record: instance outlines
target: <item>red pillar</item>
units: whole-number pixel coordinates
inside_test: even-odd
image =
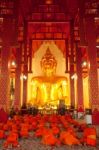
[[[25,80],[23,77],[23,102],[21,103],[26,104],[27,100],[27,79],[28,81],[27,77],[27,73],[24,73],[24,74],[26,78]]]
[[[82,61],[81,50],[78,46],[78,43],[76,43],[76,63],[77,67],[76,65],[77,71],[77,97],[78,111],[81,107],[81,109],[84,109],[83,98],[83,87],[82,74]]]
[[[27,23],[25,20],[24,25],[24,68],[23,73],[25,77],[28,77],[28,62],[27,49],[27,37],[28,39],[27,30]],[[23,104],[26,104],[27,100],[27,79],[23,78]]]
[[[68,73],[69,70],[68,65],[68,61],[69,53],[68,55],[69,49],[69,43],[67,38],[65,41],[66,50],[65,55],[66,68],[65,73]]]
[[[96,38],[95,25],[93,16],[87,16],[86,19],[86,37],[88,44],[88,54],[90,66],[89,71],[89,90],[90,96],[89,94],[90,100],[90,104],[92,108],[92,110],[97,109],[99,112],[99,94],[98,79],[98,74],[97,70],[98,70],[97,66],[97,62],[96,58],[97,58],[96,41]]]
[[[15,81],[15,99],[14,106],[15,108],[19,108],[20,107],[21,99],[21,82],[20,78],[21,74],[21,66],[22,52],[22,44],[19,45],[21,45],[20,48],[17,48],[16,53],[16,66],[17,64],[16,68]]]
[[[74,74],[74,22],[75,21],[71,20],[70,27],[70,40],[71,50],[70,63],[70,92],[71,102],[71,106],[75,107],[75,97],[74,84],[74,79],[73,81],[72,77]]]
[[[4,20],[3,29],[4,27],[4,29],[2,37],[3,42],[3,46],[1,54],[2,55],[1,58],[1,62],[2,60],[1,64],[1,68],[0,83],[0,107],[2,107],[7,110],[9,106],[10,98],[10,80],[8,66],[8,62],[10,53],[10,49],[11,35],[11,29],[10,31],[11,25],[11,21],[9,19],[7,20],[8,19]]]
[[[29,68],[29,73],[32,73],[32,39],[30,39],[29,42],[29,54],[28,58]]]
[[[79,0],[79,28],[80,42],[80,46],[86,46],[85,37],[85,20],[84,16],[85,6],[84,8],[85,3],[84,0]]]

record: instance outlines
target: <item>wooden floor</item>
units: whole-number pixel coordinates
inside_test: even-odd
[[[40,142],[40,140],[29,138],[30,139],[25,139],[19,140],[19,145],[20,143],[19,147],[15,148],[11,148],[11,145],[9,148],[5,149],[2,147],[3,143],[3,141],[0,141],[0,150],[99,150],[99,139],[97,139],[97,146],[96,147],[86,146],[80,145],[79,147],[78,145],[72,146],[63,145],[59,146],[52,146],[54,147],[42,145]]]

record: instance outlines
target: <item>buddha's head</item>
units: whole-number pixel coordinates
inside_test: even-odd
[[[43,72],[46,76],[50,76],[54,74],[56,70],[57,64],[57,62],[55,58],[52,54],[50,50],[48,49],[47,49],[45,54],[44,55],[41,60],[41,67]]]

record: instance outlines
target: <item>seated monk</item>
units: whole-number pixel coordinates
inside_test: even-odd
[[[67,131],[75,137],[76,137],[76,135],[75,131],[73,127],[69,127],[68,126]]]
[[[0,130],[4,129],[3,128],[3,125],[5,124],[1,123],[0,124]]]
[[[8,146],[9,145],[13,145],[11,146],[17,147],[18,145],[18,134],[13,132],[11,132],[8,136],[6,141],[4,143],[4,147],[7,148]]]
[[[86,143],[88,145],[92,146],[96,146],[96,129],[93,127],[88,128],[88,126],[85,130],[84,128],[84,136],[82,140],[82,142]]]
[[[60,116],[60,120],[64,128],[68,128],[69,126],[69,124],[65,118],[65,116]]]
[[[45,145],[56,145],[58,143],[58,139],[54,136],[52,132],[50,130],[45,134],[43,134],[42,139],[42,143]]]
[[[12,126],[12,130],[16,130],[17,132],[18,128],[17,125],[13,123]]]
[[[31,128],[32,130],[36,130],[37,128],[37,122],[35,120],[33,123],[32,121]]]
[[[28,124],[24,123],[21,124],[20,136],[23,137],[28,137],[29,135],[29,128]]]
[[[8,124],[4,124],[3,126],[3,130],[6,131],[10,130],[9,129],[9,125]]]
[[[37,137],[42,137],[43,135],[48,134],[48,130],[49,131],[46,127],[42,126],[40,127],[36,130],[36,131],[34,135]]]
[[[6,138],[5,137],[5,135],[4,130],[0,130],[0,139]]]
[[[60,139],[61,143],[68,145],[77,145],[75,144],[79,145],[80,143],[80,141],[68,131],[62,131],[60,134]]]
[[[58,135],[60,131],[59,127],[55,126],[54,125],[51,129],[54,135]]]

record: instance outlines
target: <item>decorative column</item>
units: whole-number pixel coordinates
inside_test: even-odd
[[[85,20],[84,16],[85,8],[84,4],[85,6],[85,2],[84,0],[80,0],[79,3],[79,35],[80,39],[79,43],[80,47],[79,50],[77,46],[77,52],[76,50],[77,54],[77,58],[78,56],[77,61],[77,74],[78,78],[77,82],[77,86],[78,90],[77,88],[77,93],[80,92],[80,94],[78,94],[78,108],[80,108],[80,106],[83,110],[84,106],[84,98],[83,100],[84,96],[83,98],[84,94],[83,89],[83,85],[82,70],[82,62],[81,51],[81,47],[86,47],[85,34]],[[80,96],[81,94],[81,98]]]
[[[23,76],[26,78],[23,78],[23,104],[26,104],[27,100],[27,83],[28,69],[28,64],[27,51],[27,35],[28,37],[27,32],[27,23],[25,20],[24,25],[24,63],[23,70],[24,68],[23,72]]]
[[[97,62],[96,60],[97,56],[96,43],[96,36],[95,25],[93,16],[87,16],[86,19],[86,37],[88,44],[88,53],[90,66],[89,71],[89,90],[90,104],[92,108],[92,110],[97,109],[99,112],[99,96],[98,81],[98,74],[97,70],[98,70],[97,66]]]
[[[1,68],[0,83],[0,107],[2,107],[6,110],[8,109],[10,100],[10,80],[9,76],[8,63],[10,52],[11,36],[11,20],[7,19],[4,19],[4,23],[3,26],[4,28],[2,37],[3,41],[3,46],[1,54]]]
[[[74,74],[74,22],[75,21],[71,20],[70,29],[71,33],[70,31],[70,40],[71,50],[70,63],[70,90],[71,102],[71,106],[75,107],[75,97],[74,84],[74,79],[73,81],[72,77]]]
[[[69,70],[68,65],[68,61],[69,53],[68,55],[69,50],[69,46],[68,39],[65,40],[66,49],[65,60],[66,64],[66,68],[65,73],[68,73]]]
[[[20,108],[21,100],[21,82],[20,78],[21,74],[21,66],[22,52],[22,44],[20,44],[20,48],[17,48],[16,53],[16,72],[15,76],[16,74],[15,79],[15,98],[14,107],[16,108]]]
[[[83,87],[82,74],[82,59],[81,50],[78,46],[78,45],[77,41],[75,44],[76,48],[76,62],[77,68],[76,66],[77,70],[77,100],[78,110],[82,109],[83,110],[84,109],[83,98]]]
[[[29,54],[28,58],[29,68],[29,73],[32,73],[32,39],[30,39],[29,42]]]
[[[80,42],[80,46],[86,46],[85,37],[85,22],[84,13],[85,9],[84,4],[84,0],[80,0],[79,3],[79,28]]]
[[[26,104],[27,100],[27,79],[28,81],[27,76],[28,75],[27,72],[24,72],[23,79],[23,104]],[[27,66],[24,66],[24,68],[27,68]]]

